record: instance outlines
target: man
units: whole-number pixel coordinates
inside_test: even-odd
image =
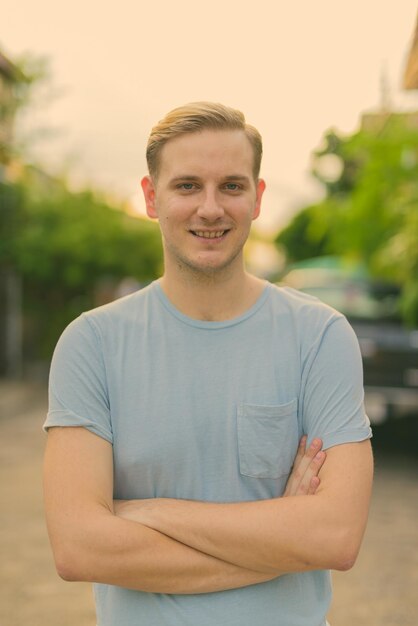
[[[58,571],[65,580],[95,581],[98,626],[221,626],[324,626],[331,596],[329,569],[348,569],[355,561],[366,524],[372,472],[369,424],[363,408],[361,361],[354,334],[343,317],[315,299],[287,288],[277,288],[245,272],[242,252],[253,220],[258,217],[265,184],[259,177],[262,138],[238,111],[210,103],[195,103],[172,111],[152,130],[147,151],[149,174],[142,182],[148,216],[159,220],[163,240],[165,269],[162,278],[141,291],[81,316],[66,329],[55,351],[50,377],[50,408],[45,426],[49,433],[45,463],[45,493],[48,526]]]

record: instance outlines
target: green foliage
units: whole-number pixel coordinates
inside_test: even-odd
[[[8,266],[13,264],[15,240],[21,222],[24,191],[21,185],[12,185],[0,181],[0,266]]]
[[[17,144],[12,132],[13,124],[21,120],[17,115],[39,102],[39,98],[51,95],[48,60],[27,54],[12,64],[0,94],[0,121],[8,131],[0,148],[0,173],[2,177],[0,184],[0,274],[18,276],[23,281],[24,343],[25,357],[36,360],[49,358],[60,334],[66,325],[82,312],[112,298],[116,285],[125,278],[135,279],[139,284],[145,284],[160,275],[162,267],[162,249],[158,226],[146,220],[129,216],[120,206],[116,206],[89,190],[77,193],[71,192],[63,181],[53,179],[40,169],[23,165],[18,155],[25,151],[25,142]],[[8,314],[8,302],[3,289],[0,305],[4,319]],[[106,295],[97,293],[104,284],[108,286]]]
[[[327,254],[329,242],[329,234],[327,224],[325,223],[325,229],[320,227],[324,222],[317,218],[318,206],[314,205],[305,208],[296,215],[291,223],[280,232],[276,239],[276,244],[282,247],[286,250],[288,262],[293,262],[297,261],[325,255]],[[320,204],[319,211],[321,213],[324,207]]]
[[[60,284],[72,289],[86,289],[93,285],[103,274],[118,278],[131,275],[141,281],[151,280],[155,274],[160,263],[160,247],[156,240],[157,234],[154,225],[146,221],[130,217],[122,211],[112,207],[89,191],[75,194],[68,193],[65,189],[61,189],[47,197],[28,202],[25,214],[24,226],[17,239],[17,255],[19,268],[24,276],[28,274],[40,284]]]
[[[338,255],[356,259],[364,263],[371,275],[401,283],[403,292],[401,305],[405,321],[412,325],[418,325],[418,131],[409,118],[399,115],[390,116],[378,132],[368,132],[362,130],[348,137],[339,136],[333,131],[326,134],[324,142],[325,147],[315,154],[313,173],[325,186],[327,195],[323,202],[303,209],[277,238],[276,243],[284,249],[290,261],[294,262],[312,256],[327,254]],[[324,174],[323,161],[331,154],[340,164],[340,173],[333,179]]]
[[[149,221],[129,216],[119,208],[111,206],[102,198],[90,191],[71,193],[63,183],[46,179],[34,180],[33,174],[17,185],[1,185],[0,192],[2,234],[0,250],[0,265],[9,264],[23,277],[27,335],[28,337],[27,356],[49,358],[59,335],[67,324],[83,311],[97,305],[97,287],[104,280],[114,286],[123,278],[131,277],[143,284],[152,280],[161,273],[162,251],[158,227]]]

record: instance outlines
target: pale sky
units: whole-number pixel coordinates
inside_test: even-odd
[[[53,88],[60,95],[31,114],[30,125],[54,127],[55,132],[32,149],[53,173],[71,162],[72,177],[79,182],[87,182],[114,195],[135,201],[140,209],[143,205],[138,193],[140,179],[146,172],[144,153],[149,130],[169,109],[194,100],[214,100],[239,108],[264,136],[263,176],[268,181],[261,224],[265,227],[282,225],[297,208],[319,197],[319,189],[308,174],[311,151],[318,147],[323,133],[332,126],[344,132],[355,131],[361,112],[379,108],[381,71],[385,68],[393,104],[399,109],[418,109],[418,91],[402,93],[401,80],[418,10],[418,0],[295,0],[288,2],[265,0],[250,3],[243,0],[212,0],[203,4],[197,0],[135,1],[73,0],[67,3],[49,0],[2,0],[0,35],[0,47],[12,60],[25,52],[50,58]]]

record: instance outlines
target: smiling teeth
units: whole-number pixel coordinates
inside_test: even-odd
[[[209,231],[194,231],[197,236],[205,238],[218,238],[222,236],[225,232],[226,231],[207,232]]]

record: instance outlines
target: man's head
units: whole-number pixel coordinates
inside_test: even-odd
[[[214,276],[219,272],[236,272],[237,279],[242,276],[243,264],[243,247],[248,237],[252,221],[258,217],[265,185],[264,181],[258,177],[262,150],[261,137],[256,129],[246,124],[242,113],[222,105],[202,102],[183,106],[171,112],[152,130],[148,144],[147,153],[149,172],[141,181],[148,217],[158,219],[163,238],[165,271],[175,276],[180,270],[182,277],[186,271],[196,276]]]
[[[147,145],[146,155],[149,172],[152,178],[156,180],[160,171],[161,152],[165,144],[172,139],[188,133],[194,133],[206,130],[243,130],[250,143],[253,151],[254,160],[253,165],[254,180],[258,180],[262,155],[262,138],[256,128],[246,123],[245,118],[242,112],[218,103],[204,102],[195,102],[177,108],[168,113],[152,130]]]

